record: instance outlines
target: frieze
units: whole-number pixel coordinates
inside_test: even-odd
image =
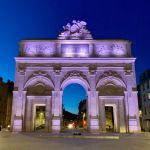
[[[37,64],[33,64],[30,66],[41,67],[48,67],[48,64],[43,64],[39,63]]]
[[[62,63],[58,65],[61,65],[63,67],[84,67],[82,66],[87,67],[91,66],[100,67],[124,67],[125,69],[126,65],[125,63],[111,63],[107,62],[109,63],[97,63],[91,64],[93,63],[86,63],[74,64]],[[29,67],[53,67],[58,64],[52,63],[21,63],[19,64],[20,68],[26,67],[24,68]]]

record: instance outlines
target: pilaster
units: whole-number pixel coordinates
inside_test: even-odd
[[[22,122],[23,124],[22,119],[22,97],[20,92],[18,91],[13,91],[13,104],[11,105],[13,105],[12,109],[13,107],[12,112],[12,121],[11,119],[12,129],[10,129],[14,132],[18,132],[22,131]]]
[[[93,69],[88,68],[90,69],[89,72],[89,77],[90,87],[90,91],[88,93],[88,104],[90,108],[89,111],[89,128],[91,133],[98,133],[99,131],[99,117],[98,102],[98,92],[96,90],[96,82],[95,77],[96,73],[95,69],[91,68]]]
[[[55,84],[55,88],[53,92],[52,90],[52,132],[60,132],[61,128],[62,112],[62,92],[60,90],[60,86],[61,74],[61,70],[60,66],[58,67],[54,67],[55,79],[54,78],[55,82],[54,80]]]
[[[127,92],[125,93],[126,107],[126,112],[128,116],[128,122],[129,132],[131,133],[136,132],[136,133],[141,131],[140,126],[139,118],[139,114],[138,109],[139,111],[138,104],[137,91],[135,89],[134,75],[133,72],[129,71],[131,72],[126,72],[125,76],[126,74],[127,88]]]

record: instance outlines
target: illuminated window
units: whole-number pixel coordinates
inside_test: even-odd
[[[148,100],[150,100],[150,93],[148,93]]]

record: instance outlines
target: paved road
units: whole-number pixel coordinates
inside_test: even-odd
[[[119,134],[119,139],[107,139],[91,138],[87,136],[82,137],[74,138],[71,136],[64,136],[60,137],[51,135],[50,134],[32,133],[13,133],[4,131],[0,131],[0,150],[150,150],[150,133],[132,134]],[[107,134],[108,137],[111,134]]]

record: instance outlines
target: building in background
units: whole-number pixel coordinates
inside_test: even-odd
[[[81,100],[78,106],[78,110],[79,120],[79,127],[83,127],[81,128],[85,129],[87,128],[87,110],[86,112],[87,106],[87,100],[85,99],[83,100]]]
[[[141,74],[140,79],[140,83],[138,88],[139,90],[139,108],[141,109],[140,113],[141,117],[141,126],[144,131],[150,131],[150,69],[148,70],[147,70]]]
[[[13,93],[12,95],[13,87],[14,83],[9,80],[8,79],[7,83],[3,82],[2,78],[0,78],[0,125],[4,128],[5,128],[9,126],[10,126],[11,122],[11,115],[12,105],[12,101]]]

